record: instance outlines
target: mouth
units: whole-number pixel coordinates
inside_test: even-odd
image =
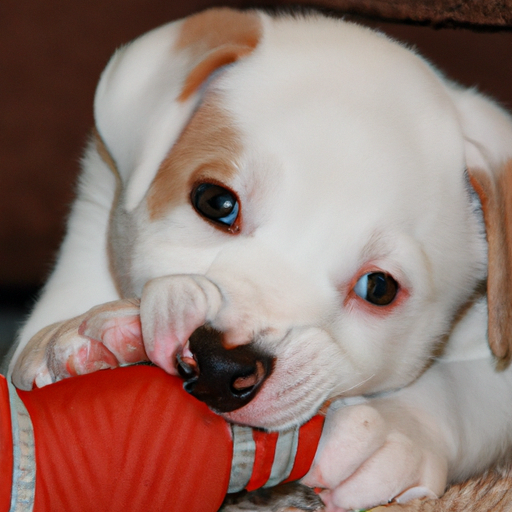
[[[263,384],[257,395],[242,407],[222,414],[228,421],[271,430],[281,430],[302,424],[318,413],[329,399],[336,384],[341,359],[337,347],[326,333],[316,328],[308,329],[292,329],[280,343],[272,374]]]
[[[338,346],[326,332],[315,327],[291,329],[279,340],[262,337],[256,341],[228,348],[224,346],[224,334],[208,325],[203,325],[192,334],[188,342],[176,356],[176,370],[184,380],[184,389],[196,398],[204,402],[213,410],[232,422],[272,430],[280,430],[302,424],[314,416],[331,396],[340,375],[340,369],[346,376],[348,368],[344,368],[344,359]]]

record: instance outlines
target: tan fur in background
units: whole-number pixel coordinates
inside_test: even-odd
[[[496,512],[507,512],[512,510],[512,468],[508,467],[487,472],[483,476],[473,478],[466,482],[451,486],[442,498],[435,500],[417,499],[403,505],[395,504],[375,508],[372,512],[485,512],[489,511]]]

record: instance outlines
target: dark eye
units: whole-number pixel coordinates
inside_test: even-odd
[[[354,288],[354,292],[360,297],[370,303],[379,306],[385,306],[390,304],[395,298],[398,292],[399,286],[398,284],[392,276],[383,272],[372,272],[364,275],[358,280]]]
[[[228,227],[232,227],[238,216],[239,210],[239,206],[237,198],[235,194],[229,190],[219,185],[210,183],[202,183],[195,188],[192,193],[192,201],[193,205],[199,214],[208,219],[215,222]]]

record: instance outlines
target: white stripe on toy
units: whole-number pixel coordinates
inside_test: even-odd
[[[293,468],[297,451],[299,430],[299,426],[292,429],[280,432],[277,442],[275,455],[270,477],[264,487],[272,487],[287,479]]]
[[[9,383],[9,389],[11,416],[13,439],[13,476],[10,512],[30,512],[33,510],[35,495],[36,473],[36,467],[34,437],[33,428],[31,420],[27,410],[18,395],[13,385]]]
[[[227,493],[239,492],[244,489],[251,477],[253,470],[256,446],[253,437],[252,428],[238,425],[231,425],[233,444],[233,455],[230,479]]]

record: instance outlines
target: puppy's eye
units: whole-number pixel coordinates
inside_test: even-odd
[[[192,201],[193,205],[199,214],[206,218],[229,228],[233,226],[238,216],[239,210],[239,205],[235,194],[229,190],[219,185],[210,183],[200,183],[192,192]]]
[[[354,288],[354,292],[360,297],[370,303],[379,306],[385,306],[390,304],[395,298],[398,292],[399,286],[398,284],[392,276],[383,272],[372,272],[364,275],[358,280]]]

